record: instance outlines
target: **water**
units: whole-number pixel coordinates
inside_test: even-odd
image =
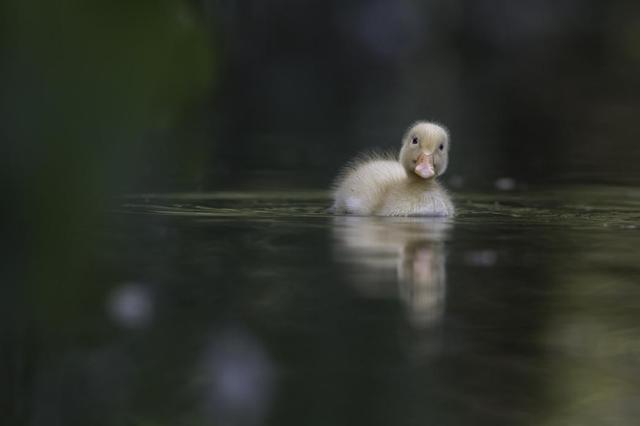
[[[95,243],[97,261],[86,287],[70,297],[60,321],[44,325],[23,312],[4,350],[13,424],[82,425],[482,425],[632,425],[640,415],[640,190],[636,188],[583,186],[514,192],[462,193],[455,195],[459,213],[456,219],[336,217],[324,213],[328,203],[325,192],[235,192],[131,196],[123,199],[109,215],[108,225],[89,231]]]

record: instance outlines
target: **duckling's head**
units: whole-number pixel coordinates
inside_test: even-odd
[[[434,123],[421,121],[414,124],[408,129],[403,138],[399,159],[409,176],[417,176],[425,180],[432,179],[443,174],[446,169],[448,164],[449,136],[447,130],[441,126]]]

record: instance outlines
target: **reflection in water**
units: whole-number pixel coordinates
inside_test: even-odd
[[[114,289],[111,293],[107,303],[107,310],[112,320],[119,325],[125,328],[139,329],[148,327],[151,322],[153,315],[153,301],[152,296],[147,288],[141,284],[133,283],[126,283]]]
[[[203,372],[205,391],[204,408],[215,424],[227,425],[253,425],[262,424],[269,408],[273,395],[273,366],[267,356],[261,343],[250,334],[242,330],[230,328],[213,338],[203,360]]]
[[[352,272],[353,284],[360,292],[368,297],[398,297],[405,305],[410,322],[417,327],[431,326],[443,317],[446,286],[445,256],[443,243],[450,225],[445,218],[388,218],[341,216],[334,219],[334,230],[335,252],[338,260],[353,267]]]
[[[82,282],[92,293],[74,292],[53,286],[39,297],[22,299],[19,287],[0,287],[0,402],[0,425],[305,425],[476,425],[480,426],[635,425],[640,414],[640,321],[638,305],[640,195],[636,189],[605,187],[572,192],[466,194],[453,229],[443,220],[341,217],[319,214],[326,201],[303,195],[230,194],[218,198],[165,200],[162,211],[150,211],[157,207],[134,200],[112,225],[94,229],[100,274]],[[445,268],[449,280],[445,299]]]

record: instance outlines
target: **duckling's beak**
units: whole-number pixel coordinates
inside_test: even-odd
[[[435,175],[435,171],[433,159],[433,154],[429,154],[421,153],[419,157],[417,158],[415,167],[414,172],[421,177],[425,179],[431,178]]]

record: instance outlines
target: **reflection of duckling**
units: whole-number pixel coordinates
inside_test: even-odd
[[[333,211],[338,214],[374,215],[385,216],[451,216],[454,212],[454,207],[447,193],[436,181],[436,177],[444,173],[448,164],[449,136],[444,127],[428,122],[417,122],[405,134],[398,161],[379,158],[372,158],[350,165],[337,180],[334,195]]]
[[[449,225],[441,219],[405,218],[386,219],[361,217],[337,217],[334,222],[337,257],[343,262],[356,267],[351,271],[356,274],[353,284],[359,291],[368,297],[397,297],[405,304],[410,321],[415,326],[422,327],[436,323],[444,314],[444,300],[446,283],[444,246],[443,242]]]
[[[431,324],[442,317],[444,310],[445,287],[446,279],[444,255],[442,246],[432,241],[420,241],[407,244],[401,256],[398,272],[399,289],[400,296],[408,309],[410,317],[413,323],[422,325]]]

